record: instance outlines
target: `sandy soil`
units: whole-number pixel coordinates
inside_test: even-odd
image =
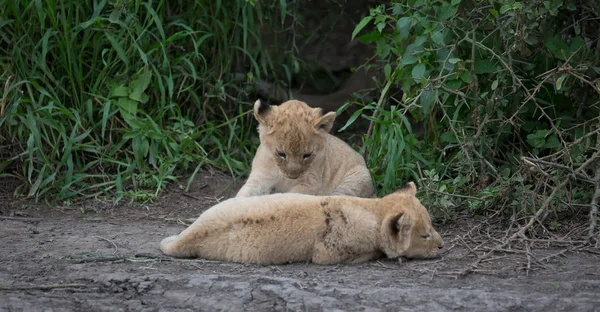
[[[516,258],[507,253],[483,262],[476,272],[462,276],[457,275],[478,257],[458,238],[477,223],[472,219],[446,225],[436,225],[448,247],[440,259],[421,261],[383,260],[360,265],[322,266],[304,263],[275,266],[246,265],[196,260],[171,260],[163,258],[157,246],[160,240],[185,228],[184,220],[197,217],[202,211],[221,200],[232,196],[241,184],[223,175],[204,172],[194,182],[188,193],[174,186],[156,202],[145,206],[134,204],[121,204],[114,208],[100,200],[74,204],[68,207],[54,207],[10,199],[8,189],[3,190],[0,200],[0,311],[288,311],[446,311],[600,311],[600,251],[592,248],[568,252],[526,270],[526,264],[520,265],[521,257]],[[543,248],[539,245],[531,250],[530,256],[539,259],[562,251],[556,247]]]

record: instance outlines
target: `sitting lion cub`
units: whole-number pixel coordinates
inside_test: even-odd
[[[193,224],[179,234],[162,240],[160,247],[163,253],[176,257],[198,257],[206,259],[259,264],[277,264],[302,261],[311,261],[318,264],[359,263],[384,257],[393,258],[404,256],[410,258],[427,258],[436,256],[443,245],[442,238],[432,226],[428,212],[415,196],[416,186],[411,182],[401,189],[385,197],[372,199],[344,196],[317,196],[302,194],[275,194],[245,198],[233,198],[218,204],[205,211]]]
[[[336,116],[334,111],[323,115],[322,109],[309,107],[306,103],[294,100],[285,102],[278,106],[271,106],[258,100],[254,103],[254,116],[258,121],[260,144],[253,160],[251,172],[245,184],[235,197],[244,197],[277,193],[298,193],[316,195],[347,195],[361,197],[375,197],[375,192],[370,173],[361,155],[344,142],[329,133]]]

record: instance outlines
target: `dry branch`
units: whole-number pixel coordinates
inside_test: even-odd
[[[32,222],[39,222],[43,220],[42,218],[23,217],[18,217],[4,216],[0,216],[0,219],[9,220],[19,221]]]
[[[588,231],[588,240],[591,240],[593,238],[597,222],[598,210],[598,204],[600,197],[600,170],[598,170],[597,179],[594,185],[594,192],[590,206],[590,223]]]
[[[0,286],[0,291],[9,291],[30,290],[49,290],[53,289],[76,288],[80,288],[88,286],[85,284],[51,284],[49,285],[43,285],[21,286]]]

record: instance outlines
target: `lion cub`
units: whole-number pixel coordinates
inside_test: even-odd
[[[294,100],[285,102],[278,106],[271,106],[258,100],[254,103],[254,115],[259,123],[258,127],[260,143],[253,161],[250,175],[244,186],[239,191],[235,197],[244,197],[277,193],[298,193],[316,195],[347,195],[361,197],[371,197],[376,196],[370,173],[361,155],[344,142],[329,133],[336,116],[334,111],[323,115],[321,108],[311,108],[306,103]]]
[[[404,256],[410,258],[427,258],[436,256],[443,245],[442,238],[432,226],[429,214],[416,197],[416,185],[411,182],[401,189],[385,197],[372,199],[344,196],[317,196],[302,194],[275,194],[245,198],[231,198],[208,209],[191,225],[179,234],[162,240],[159,247],[163,253],[176,257],[200,257],[206,259],[259,264],[277,264],[302,261],[311,261],[318,264],[359,263],[384,257],[393,258]]]

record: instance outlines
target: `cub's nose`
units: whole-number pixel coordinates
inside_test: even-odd
[[[300,176],[301,172],[288,172],[287,175],[288,178],[291,179],[296,179]]]
[[[440,234],[436,232],[435,238],[436,237],[437,239],[436,240],[438,243],[438,247],[439,249],[443,249],[444,247],[444,242]]]

